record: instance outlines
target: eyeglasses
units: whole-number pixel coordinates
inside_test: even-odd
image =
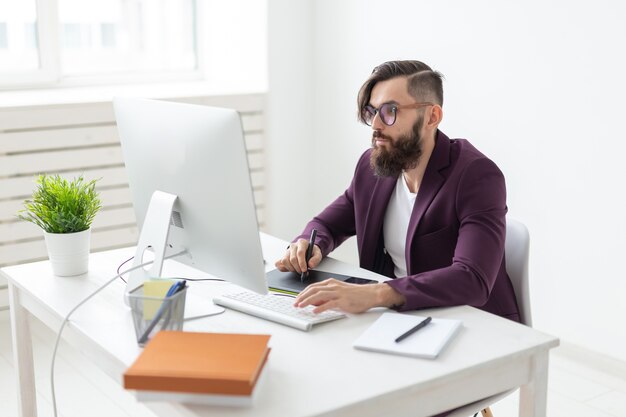
[[[367,126],[372,126],[373,120],[378,112],[380,118],[385,125],[390,126],[395,123],[397,111],[400,109],[418,108],[433,105],[435,103],[425,102],[423,103],[417,103],[406,105],[400,105],[393,103],[383,103],[378,109],[370,105],[366,105],[362,110],[361,115],[361,119]]]

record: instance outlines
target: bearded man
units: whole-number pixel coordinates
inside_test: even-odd
[[[300,273],[316,267],[322,259],[349,237],[356,235],[361,267],[394,278],[379,284],[359,285],[332,279],[310,285],[297,296],[295,306],[315,305],[315,313],[334,308],[353,313],[363,312],[373,307],[387,307],[402,311],[445,306],[470,305],[519,322],[519,314],[513,287],[505,269],[506,193],[504,177],[496,165],[465,139],[450,139],[438,129],[443,116],[442,75],[420,61],[391,61],[376,67],[357,95],[359,120],[372,127],[372,145],[359,159],[349,188],[308,224],[300,236],[296,237],[276,266],[280,270]],[[311,258],[306,262],[309,235],[314,228],[318,231]]]

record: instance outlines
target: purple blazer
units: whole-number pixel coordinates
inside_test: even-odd
[[[409,222],[406,245],[407,276],[393,279],[387,283],[406,297],[406,303],[396,309],[402,311],[445,306],[470,305],[519,322],[519,315],[513,287],[505,269],[504,253],[506,226],[506,191],[504,177],[498,167],[465,139],[450,139],[438,130],[435,147],[428,163]],[[348,238],[356,234],[361,267],[393,278],[393,261],[386,251],[383,236],[383,220],[389,200],[396,184],[397,178],[377,177],[370,166],[371,149],[363,154],[358,162],[353,179],[348,189],[308,224],[299,238],[308,239],[312,228],[318,228],[317,241],[324,257]]]

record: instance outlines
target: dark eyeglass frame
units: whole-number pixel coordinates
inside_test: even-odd
[[[362,120],[366,125],[371,126],[377,113],[382,121],[386,126],[391,126],[396,122],[397,110],[404,109],[416,109],[422,107],[435,105],[435,103],[427,102],[417,103],[402,105],[392,102],[387,102],[382,104],[378,109],[369,104],[364,107],[361,113]],[[389,117],[393,118],[389,122]]]

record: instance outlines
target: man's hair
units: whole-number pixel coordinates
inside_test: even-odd
[[[443,105],[443,89],[442,84],[443,74],[433,70],[427,65],[422,62],[414,60],[404,60],[402,61],[388,61],[374,68],[370,76],[362,86],[358,95],[358,118],[363,121],[362,109],[369,104],[372,90],[376,83],[398,77],[407,77],[408,83],[408,92],[419,102],[431,102],[439,105]]]

